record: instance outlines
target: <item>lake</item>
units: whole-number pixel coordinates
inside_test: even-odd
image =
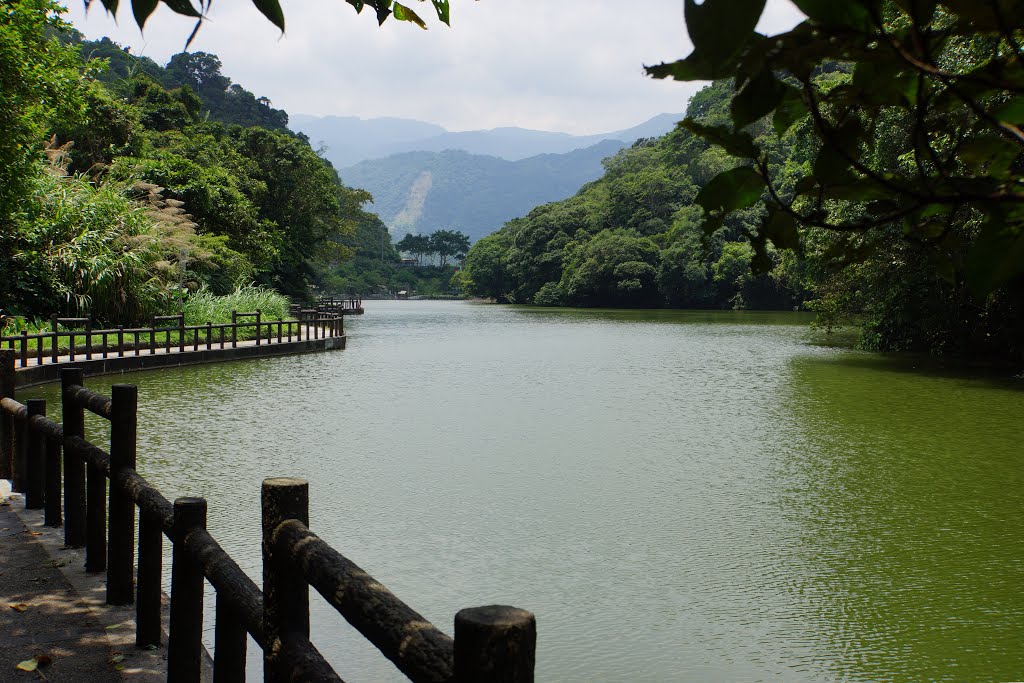
[[[87,380],[105,392],[113,381],[136,382],[140,393],[140,471],[169,496],[198,495],[209,499],[210,531],[258,582],[260,574],[259,487],[264,476],[292,475],[310,479],[311,528],[449,634],[454,614],[462,607],[499,603],[530,609],[538,616],[538,681],[1007,681],[1024,679],[1024,381],[981,376],[909,357],[872,354],[819,344],[801,313],[572,311],[424,301],[367,301],[365,316],[347,319],[348,350]],[[403,681],[394,668],[313,593],[312,639],[347,681]],[[53,387],[20,394],[56,397]]]

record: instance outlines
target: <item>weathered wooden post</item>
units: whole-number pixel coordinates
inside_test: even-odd
[[[93,572],[105,571],[107,563],[107,477],[99,465],[89,460],[86,467],[86,542],[85,565],[86,571]]]
[[[62,526],[62,504],[61,500],[62,466],[61,458],[62,450],[62,443],[55,435],[47,433],[45,437],[46,460],[45,471],[45,499],[44,522],[46,526],[57,527]]]
[[[215,614],[215,653],[213,678],[215,683],[231,683],[236,682],[244,683],[245,675],[247,640],[248,635],[245,628],[236,615],[227,597],[218,592],[216,597]]]
[[[28,330],[22,330],[20,340],[20,367],[27,367],[28,363]]]
[[[27,408],[27,417],[25,423],[25,432],[27,439],[27,468],[26,509],[40,509],[44,508],[45,492],[46,438],[44,434],[38,430],[32,429],[31,421],[34,416],[46,416],[46,401],[41,399],[29,399],[26,404]]]
[[[69,388],[83,384],[83,371],[79,368],[63,368],[61,372],[62,394],[62,425],[63,429],[65,536],[65,545],[72,547],[80,547],[85,544],[86,534],[85,464],[81,457],[68,447],[70,439],[76,436],[84,438],[84,409],[77,405],[68,395]]]
[[[185,315],[181,314],[178,319],[179,325],[178,324],[179,332],[179,352],[183,353],[185,349],[185,339],[186,333],[184,316]]]
[[[52,316],[52,335],[51,356],[51,360],[54,364],[58,362],[59,348],[58,317],[56,314]]]
[[[124,357],[124,326],[119,324],[117,337],[118,351],[118,357]]]
[[[118,384],[111,387],[111,419],[109,510],[108,552],[109,560],[106,603],[113,605],[130,605],[134,600],[135,505],[116,483],[118,474],[125,470],[134,470],[136,466],[137,418],[137,389],[134,385]]]
[[[137,598],[136,605],[136,646],[141,647],[158,647],[161,643],[162,554],[163,546],[163,533],[160,519],[150,513],[140,510],[139,529]]]
[[[13,463],[13,417],[4,410],[0,410],[0,478],[10,479]],[[13,350],[0,350],[0,398],[15,398],[15,355]]]
[[[233,309],[231,315],[232,323],[232,348],[237,348],[237,311]]]
[[[90,314],[85,323],[85,328],[86,359],[91,361],[92,357],[92,319]]]
[[[202,637],[204,578],[201,571],[193,562],[185,545],[185,538],[194,529],[206,527],[207,505],[206,500],[201,498],[179,498],[174,501],[174,510],[170,618],[168,641],[168,683],[189,683],[200,680],[202,653]]]
[[[13,420],[14,444],[14,456],[11,475],[11,492],[24,493],[28,485],[28,465],[29,457],[28,424],[27,420],[22,416]]]
[[[525,610],[506,606],[493,605],[460,610],[455,616],[454,635],[454,658],[455,680],[459,683],[471,683],[479,681],[498,683],[533,683],[536,645],[536,622],[533,614]]]
[[[309,615],[308,584],[298,572],[288,567],[285,558],[275,557],[273,550],[273,534],[284,520],[297,519],[308,526],[308,481],[296,478],[280,477],[264,479],[261,492],[263,575],[263,622],[268,642],[277,644],[264,654],[264,680],[268,682],[279,680],[274,671],[273,650],[279,649],[279,642],[285,634],[294,633],[309,638]]]
[[[212,348],[212,322],[208,321],[206,325],[207,325],[206,338],[206,349],[209,350]]]
[[[262,331],[261,324],[261,312],[258,308],[255,313],[256,329],[256,345],[261,345],[261,336]]]

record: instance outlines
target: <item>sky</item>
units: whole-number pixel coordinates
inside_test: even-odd
[[[292,114],[411,118],[435,123],[453,131],[511,126],[591,135],[631,127],[661,113],[681,113],[699,85],[650,79],[643,74],[643,65],[683,58],[692,49],[683,23],[682,0],[451,0],[451,29],[438,22],[428,2],[406,2],[426,19],[430,30],[390,19],[379,29],[370,9],[358,15],[343,0],[281,0],[287,23],[284,35],[260,14],[249,0],[218,0],[188,50],[214,53],[221,59],[225,76]],[[106,36],[162,64],[182,48],[195,23],[160,6],[141,34],[131,13],[130,0],[123,1],[115,21],[96,0],[86,14],[82,0],[64,0],[70,11],[65,17],[90,39]],[[769,0],[758,30],[769,35],[789,29],[802,17],[789,0]]]

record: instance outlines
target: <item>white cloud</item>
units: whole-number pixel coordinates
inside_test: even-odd
[[[491,0],[452,2],[452,29],[431,20],[429,32],[391,19],[378,29],[371,10],[358,15],[340,0],[283,0],[288,32],[283,36],[246,0],[216,3],[190,49],[216,53],[222,61],[224,73],[248,89],[292,113],[372,117],[393,116],[433,121],[453,130],[514,126],[579,133],[596,133],[632,126],[662,112],[681,112],[697,85],[657,81],[644,77],[641,66],[680,58],[690,51],[679,0],[648,0],[626,3],[597,0]],[[194,23],[160,7],[141,36],[125,0],[116,24],[96,1],[87,18],[79,1],[71,0],[69,18],[90,39],[105,35],[161,63],[181,50]],[[770,0],[759,29],[772,34],[793,25],[800,16],[787,0]]]

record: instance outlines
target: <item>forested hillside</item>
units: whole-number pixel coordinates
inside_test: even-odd
[[[708,237],[704,230],[704,211],[694,200],[716,175],[738,165],[723,149],[681,128],[661,139],[642,141],[606,161],[606,174],[569,199],[537,208],[473,245],[460,276],[466,292],[503,301],[544,305],[585,306],[800,309],[816,310],[825,324],[853,321],[862,326],[864,347],[1017,358],[1021,354],[1024,322],[1020,279],[990,294],[976,297],[942,268],[951,246],[905,239],[899,224],[853,233],[815,228],[799,229],[797,250],[778,250],[770,243],[759,263],[749,238],[756,235],[767,211],[761,201],[728,215],[721,227]],[[767,119],[753,123],[746,130],[768,154],[771,171],[783,196],[791,196],[798,181],[811,175],[818,149],[808,117],[776,133]],[[687,114],[701,125],[731,127],[732,80],[716,82],[692,98]],[[900,139],[895,130],[877,138],[875,154],[898,165]],[[817,73],[819,80],[837,85],[850,80],[850,67],[836,64]]]
[[[343,186],[335,170],[301,137],[282,128],[288,119],[222,76],[215,55],[177,55],[166,68],[132,57],[109,41],[81,42],[59,18],[59,6],[46,0],[16,0],[0,16],[0,63],[4,100],[0,113],[0,273],[0,310],[27,319],[46,318],[53,313],[91,314],[99,322],[130,323],[177,307],[179,278],[191,292],[202,288],[219,295],[252,281],[302,299],[323,273],[352,256],[351,237],[361,229],[382,229],[376,217],[361,210],[369,195]]]
[[[454,229],[465,233],[475,240],[496,230],[506,221],[540,204],[571,196],[584,184],[600,176],[602,159],[615,153],[624,145],[620,141],[606,140],[595,145],[563,154],[546,154],[515,161],[451,150],[440,152],[410,152],[380,159],[365,161],[342,171],[347,181],[369,191],[375,200],[372,206],[397,237],[410,233],[429,233],[439,229]]]

